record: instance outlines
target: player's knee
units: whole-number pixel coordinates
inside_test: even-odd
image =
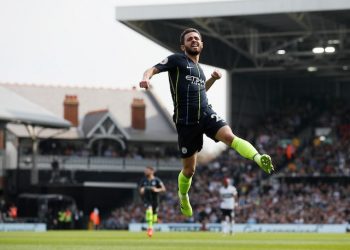
[[[234,135],[231,133],[225,133],[224,135],[223,133],[222,142],[229,146],[231,145],[234,139]]]
[[[224,143],[229,146],[230,146],[235,136],[234,135],[231,129],[228,125],[224,126],[225,127],[220,128],[215,137],[218,140]]]
[[[189,168],[183,170],[183,174],[188,178],[191,178],[195,173],[195,169],[187,169]]]

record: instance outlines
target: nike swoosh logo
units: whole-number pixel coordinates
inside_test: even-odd
[[[192,69],[194,67],[188,66],[187,67],[188,69]]]

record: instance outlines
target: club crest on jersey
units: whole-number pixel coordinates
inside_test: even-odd
[[[167,64],[168,60],[168,58],[166,58],[159,63],[163,65]]]

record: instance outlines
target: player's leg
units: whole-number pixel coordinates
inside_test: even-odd
[[[153,203],[152,209],[153,207],[153,215],[152,220],[153,224],[157,223],[158,221],[158,203],[154,204]]]
[[[148,205],[146,209],[145,216],[146,222],[148,226],[147,233],[150,236],[152,236],[153,232],[153,210],[151,205]]]
[[[235,234],[232,232],[234,231],[233,228],[234,230],[235,218],[235,214],[233,210],[232,210],[230,214],[231,215],[230,218],[230,233],[231,235]]]
[[[189,217],[192,216],[192,208],[190,204],[189,199],[188,193],[191,186],[192,176],[194,175],[197,161],[197,153],[201,150],[203,143],[203,136],[202,131],[200,125],[196,124],[197,125],[190,125],[186,126],[182,125],[177,125],[178,138],[178,142],[181,155],[183,168],[182,169],[178,176],[178,194],[180,202],[180,207],[182,214]]]
[[[153,211],[152,206],[148,206],[146,209],[145,216],[146,221],[148,226],[148,228],[152,228],[153,226]]]
[[[221,226],[222,230],[221,228],[222,233],[227,234],[228,232],[228,223],[226,214],[226,210],[225,209],[221,209],[222,214],[221,221]]]
[[[265,172],[270,173],[274,170],[270,156],[266,155],[267,154],[261,155],[260,155],[253,145],[247,141],[234,135],[232,132],[231,128],[227,125],[225,125],[218,130],[215,136],[216,139],[223,142],[224,143],[234,149],[242,156],[248,159],[255,161]]]
[[[153,220],[152,218],[153,224],[154,224],[158,222],[158,215],[154,213],[153,216]]]
[[[212,139],[216,141],[221,141],[230,147],[234,149],[242,156],[248,159],[253,160],[266,172],[269,173],[273,170],[273,167],[270,156],[266,155],[260,155],[254,147],[247,141],[238,137],[233,134],[231,129],[223,119],[220,118],[211,108],[207,110],[207,114],[205,118],[205,134]]]
[[[180,201],[180,208],[182,213],[186,216],[192,216],[192,208],[189,199],[188,193],[191,186],[192,178],[194,174],[196,165],[197,157],[197,153],[194,153],[192,156],[188,157],[182,159],[183,167],[182,171],[179,173],[178,178],[178,194]]]

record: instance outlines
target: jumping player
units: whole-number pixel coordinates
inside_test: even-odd
[[[255,148],[247,141],[233,134],[232,130],[223,119],[219,117],[209,104],[206,93],[214,83],[215,81],[220,79],[222,75],[219,70],[214,70],[207,80],[202,69],[199,63],[200,54],[203,48],[203,43],[201,35],[199,31],[193,28],[188,28],[183,31],[180,37],[180,46],[183,53],[170,55],[162,61],[144,72],[143,77],[139,84],[141,88],[149,89],[150,84],[150,80],[152,76],[161,72],[168,71],[170,87],[174,106],[174,112],[173,119],[176,125],[178,136],[178,142],[181,155],[183,168],[178,177],[178,193],[181,211],[186,216],[192,216],[192,208],[190,204],[188,193],[191,185],[192,177],[195,172],[197,160],[197,154],[201,150],[203,142],[203,133],[215,141],[221,141],[238,152],[242,156],[248,159],[255,161],[265,172],[270,173],[274,170],[270,156],[259,154]]]

